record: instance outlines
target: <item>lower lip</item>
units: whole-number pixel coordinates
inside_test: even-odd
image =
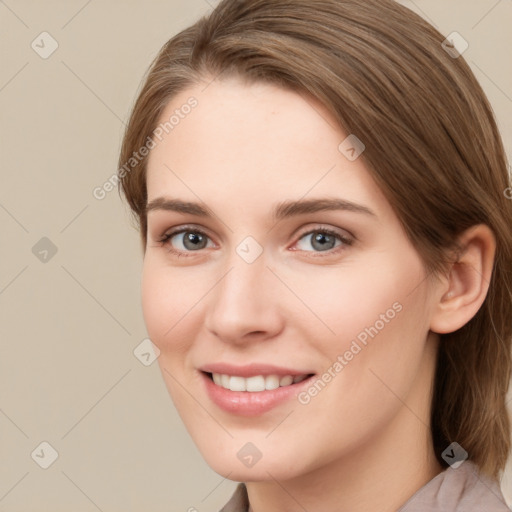
[[[207,393],[211,400],[220,408],[229,413],[244,416],[254,416],[261,415],[288,400],[296,397],[302,388],[309,385],[311,380],[314,376],[309,377],[298,383],[293,384],[277,388],[274,390],[267,390],[259,392],[236,391],[232,391],[220,386],[216,385],[208,375],[203,372],[200,372],[205,383]]]

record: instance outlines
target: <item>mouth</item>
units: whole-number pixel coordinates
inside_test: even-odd
[[[301,390],[310,385],[316,374],[312,373],[300,373],[295,371],[265,366],[232,367],[225,365],[216,365],[216,368],[202,368],[199,373],[204,384],[204,389],[211,402],[224,411],[232,415],[243,416],[257,416],[262,415],[279,406],[290,402],[296,399]]]
[[[217,373],[203,372],[215,385],[234,392],[243,392],[256,393],[266,391],[271,391],[283,387],[288,387],[301,382],[313,376],[315,374],[289,375],[280,376],[276,374],[264,375],[256,375],[247,377]]]

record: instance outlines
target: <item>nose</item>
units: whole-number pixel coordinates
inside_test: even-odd
[[[229,267],[224,276],[211,292],[205,317],[205,326],[208,331],[222,341],[232,344],[245,344],[250,341],[270,339],[276,336],[283,328],[282,304],[282,292],[279,281],[273,272],[268,268],[264,253],[252,263],[247,263],[235,253],[229,261]]]

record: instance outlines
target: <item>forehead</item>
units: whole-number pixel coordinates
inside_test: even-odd
[[[301,161],[304,155],[308,155],[308,161],[315,161],[321,152],[325,158],[335,158],[342,133],[334,129],[336,123],[322,106],[293,92],[271,84],[259,82],[247,85],[234,77],[220,82],[214,81],[205,87],[203,83],[183,91],[169,102],[160,119],[160,126],[173,117],[172,129],[162,135],[163,140],[152,152],[149,162],[172,148],[172,160],[214,158],[212,164],[218,161],[225,163],[232,157],[246,157],[246,167],[250,166],[249,156],[259,163],[269,162],[265,167],[274,167],[281,162],[280,155],[286,154],[286,161]],[[185,106],[193,96],[198,104],[190,111]],[[191,143],[196,147],[192,155],[188,150]],[[190,113],[180,115],[182,110]]]
[[[383,197],[360,158],[350,162],[338,147],[348,136],[336,124],[335,120],[321,104],[310,98],[272,84],[264,83],[245,84],[234,78],[190,87],[173,98],[165,109],[160,119],[161,127],[173,117],[173,124],[169,123],[149,156],[147,176],[148,202],[167,193],[191,200],[217,201],[220,205],[225,199],[233,203],[239,198],[247,206],[312,195],[340,195],[354,201],[368,201],[373,194],[372,202],[382,201]],[[193,108],[183,107],[195,103]]]

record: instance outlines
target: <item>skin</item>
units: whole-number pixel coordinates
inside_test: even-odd
[[[147,175],[148,203],[160,197],[202,202],[216,214],[212,219],[160,209],[150,210],[142,280],[143,312],[150,338],[160,350],[159,364],[166,384],[178,412],[206,461],[216,472],[232,480],[246,482],[252,512],[295,511],[393,511],[442,470],[433,453],[429,424],[431,391],[440,332],[452,332],[471,319],[485,298],[494,256],[494,239],[486,226],[477,226],[460,237],[467,250],[438,280],[427,276],[421,258],[406,236],[396,215],[366,168],[362,157],[350,162],[337,148],[346,137],[326,110],[313,100],[269,84],[245,84],[233,78],[190,87],[172,99],[162,116],[163,122],[192,95],[199,103],[150,153]],[[403,309],[305,406],[294,398],[259,416],[243,417],[220,410],[205,394],[198,368],[206,363],[221,362],[243,365],[254,361],[290,367],[322,375],[365,327],[370,327],[397,301]],[[298,215],[275,222],[269,215],[274,205],[287,199],[343,198],[371,209],[376,215],[345,211],[329,211]],[[172,229],[191,224],[209,235],[199,250],[183,246],[183,232],[164,243],[158,240]],[[306,232],[330,227],[353,242],[348,246],[337,239],[322,252]],[[264,249],[261,255],[250,265],[239,256],[235,248],[249,235]],[[245,467],[236,454],[247,442],[253,443],[263,455],[253,467]],[[181,257],[169,251],[170,247],[183,252]]]

